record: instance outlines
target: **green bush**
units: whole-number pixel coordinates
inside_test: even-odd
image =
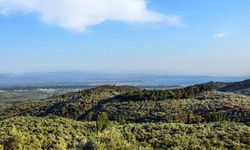
[[[102,131],[108,127],[110,126],[109,117],[108,119],[108,114],[105,112],[101,112],[103,113],[99,114],[97,119],[96,124],[97,131]]]

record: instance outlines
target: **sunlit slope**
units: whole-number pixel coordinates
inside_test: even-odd
[[[250,127],[244,124],[232,122],[219,122],[200,124],[193,124],[163,123],[152,123],[128,124],[120,125],[112,122],[110,127],[101,132],[97,132],[95,129],[95,123],[91,122],[83,122],[70,119],[55,117],[14,117],[0,122],[0,146],[9,149],[62,149],[62,150],[75,148],[84,149],[125,149],[129,150],[138,149],[171,149],[175,148],[180,149],[250,149]]]

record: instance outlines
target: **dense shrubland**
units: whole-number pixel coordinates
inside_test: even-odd
[[[203,84],[199,85],[190,86],[185,88],[179,89],[160,90],[138,90],[134,91],[119,95],[117,98],[122,100],[122,101],[126,100],[133,101],[139,101],[148,100],[157,101],[173,99],[183,99],[194,98],[199,95],[203,93],[207,93],[211,91],[212,89],[213,88],[209,85]]]
[[[118,120],[122,118],[123,122],[170,122],[189,123],[206,122],[228,120],[228,121],[249,122],[250,120],[250,99],[249,97],[233,94],[229,94],[212,91],[211,86],[205,85],[199,85],[187,87],[182,89],[162,90],[141,90],[136,88],[124,86],[119,87],[113,86],[105,86],[79,92],[71,93],[60,96],[52,97],[48,99],[42,100],[19,103],[6,107],[0,107],[0,118],[7,118],[13,116],[26,116],[24,115],[40,116],[57,115],[55,116],[70,118],[78,120],[82,120],[95,121],[100,113],[107,112],[110,120]]]
[[[0,121],[0,145],[8,149],[62,149],[62,150],[75,148],[98,149],[129,149],[127,150],[136,149],[185,149],[250,149],[250,127],[244,124],[229,122],[221,122],[197,124],[189,124],[191,125],[174,123],[152,123],[128,124],[120,125],[116,123],[112,123],[109,127],[104,129],[102,132],[97,132],[96,127],[94,122],[84,122],[68,119],[56,117],[16,117]]]
[[[211,92],[208,94],[202,94],[196,98],[184,99],[175,99],[151,100],[128,100],[113,100],[103,104],[93,109],[90,113],[94,121],[98,113],[103,112],[108,112],[110,119],[115,120],[120,116],[123,116],[126,121],[133,122],[157,122],[161,121],[166,122],[174,122],[193,123],[202,122],[219,121],[226,120],[230,121],[249,122],[250,120],[250,98],[242,96],[231,94],[226,94],[218,92]],[[90,115],[86,116],[89,117]]]
[[[16,118],[11,118],[0,122],[0,143],[8,149],[53,149],[51,148],[58,149],[66,149],[69,145],[69,147],[73,147],[73,143],[82,140],[85,136],[89,136],[95,129],[94,123],[89,123],[77,122],[77,121],[60,118],[50,117],[46,118],[30,117],[14,117]]]
[[[5,110],[0,112],[0,117],[7,117],[21,115],[31,115],[40,116],[55,115],[63,117],[71,118],[76,119],[80,119],[88,113],[92,109],[98,105],[110,101],[114,99],[118,99],[122,101],[130,100],[134,101],[147,100],[151,100],[155,101],[162,100],[180,98],[180,99],[189,98],[193,98],[198,95],[202,93],[207,92],[211,90],[208,86],[199,85],[197,86],[191,86],[183,89],[163,90],[141,90],[137,88],[133,87],[125,86],[104,86],[91,89],[80,92],[71,93],[60,96],[52,97],[44,100],[32,101],[14,104],[11,108]]]

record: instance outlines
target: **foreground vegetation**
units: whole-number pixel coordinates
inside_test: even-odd
[[[94,122],[84,122],[68,119],[56,117],[16,117],[0,121],[0,146],[9,149],[60,149],[64,150],[68,148],[71,149],[121,149],[199,149],[250,149],[250,127],[242,123],[226,122],[220,122],[196,124],[162,123],[151,123],[129,124],[120,125],[114,122],[108,127],[101,132],[96,130],[96,126]]]

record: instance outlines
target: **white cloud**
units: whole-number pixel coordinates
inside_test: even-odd
[[[215,40],[217,38],[222,38],[228,36],[232,35],[231,34],[230,32],[218,32],[220,33],[216,33],[214,36]]]
[[[123,22],[132,23],[149,23],[164,22],[170,25],[177,26],[181,25],[181,18],[177,16],[171,16],[152,11],[147,8],[148,0],[0,0],[0,13],[7,15],[12,13],[16,11],[21,12],[30,13],[34,12],[39,14],[42,21],[46,23],[81,32],[85,31],[88,26],[95,25],[103,22],[107,20],[119,21]]]

